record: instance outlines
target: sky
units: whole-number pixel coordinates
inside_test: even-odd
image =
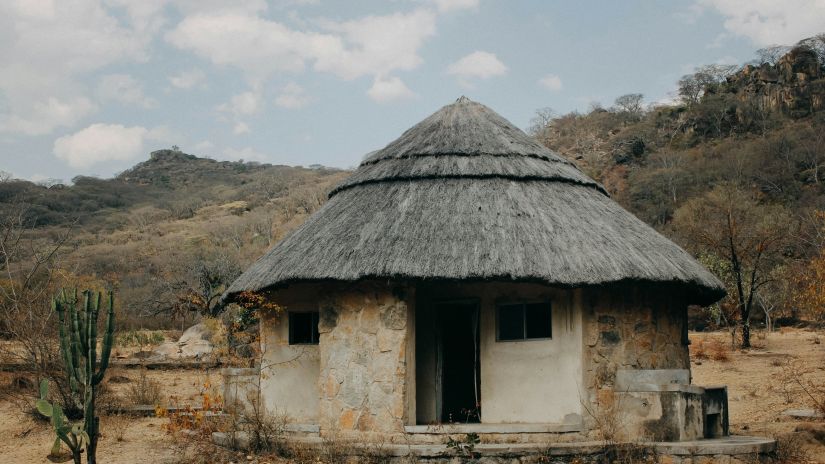
[[[151,151],[177,145],[184,152],[221,160],[242,160],[292,165],[320,164],[341,168],[356,167],[365,154],[386,145],[419,120],[463,95],[487,105],[524,129],[538,108],[550,107],[559,114],[589,109],[595,102],[608,107],[621,94],[642,93],[649,104],[673,99],[678,78],[703,64],[737,64],[752,60],[756,49],[775,44],[790,44],[825,30],[825,0],[683,0],[679,1],[443,0],[1,0],[0,5],[0,170],[28,180],[70,179],[78,175],[110,177],[148,158]]]

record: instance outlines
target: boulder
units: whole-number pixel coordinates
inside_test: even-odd
[[[189,328],[185,331],[177,342],[166,342],[158,346],[152,353],[156,356],[167,359],[203,358],[211,354],[214,349],[214,347],[211,341],[212,332],[204,323],[199,323]]]

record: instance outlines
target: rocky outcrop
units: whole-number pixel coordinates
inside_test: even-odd
[[[793,49],[774,64],[764,63],[758,66],[747,65],[740,71],[727,78],[726,89],[734,93],[743,101],[749,100],[757,102],[758,107],[782,112],[794,118],[802,117],[825,109],[825,69],[816,52],[810,48],[802,46]]]

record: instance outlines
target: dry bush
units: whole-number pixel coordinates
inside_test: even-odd
[[[728,361],[730,358],[730,347],[725,343],[713,337],[708,343],[707,349],[709,358],[716,361]]]
[[[803,464],[812,462],[810,454],[805,447],[805,439],[798,433],[791,433],[773,437],[776,441],[776,447],[774,453],[774,459],[777,464]]]
[[[141,405],[160,406],[162,399],[162,388],[159,382],[150,378],[147,374],[147,369],[141,368],[139,377],[136,382],[132,382],[129,386],[126,393],[126,398],[131,405]]]
[[[803,435],[810,443],[820,445],[825,445],[825,425],[820,423],[804,422],[796,426],[795,431]]]
[[[790,360],[782,369],[776,378],[779,383],[780,389],[783,393],[786,403],[792,403],[796,401],[802,402],[821,414],[825,414],[825,382],[816,378],[816,374],[820,366],[812,366],[800,360]]]
[[[131,330],[122,332],[117,335],[115,345],[121,347],[141,347],[149,345],[159,345],[165,341],[165,336],[163,332],[158,330]]]
[[[209,439],[214,431],[222,431],[225,427],[222,421],[218,420],[223,409],[222,397],[218,394],[208,377],[200,385],[199,395],[201,400],[201,408],[196,408],[189,404],[173,409],[156,406],[155,410],[156,416],[168,418],[168,423],[163,425],[163,429],[175,439]]]
[[[239,432],[245,433],[249,443],[249,450],[258,453],[262,452],[275,453],[282,456],[287,455],[286,438],[286,427],[290,420],[286,414],[272,413],[267,412],[257,397],[248,397],[248,405],[244,414],[233,413],[232,423],[232,429],[228,432],[232,434]]]
[[[689,348],[691,358],[696,359],[708,359],[707,347],[703,339],[699,338],[695,339],[692,339]]]
[[[622,406],[622,402],[613,390],[609,389],[602,389],[597,391],[597,400],[595,405],[589,405],[582,401],[585,410],[595,422],[595,427],[601,435],[603,440],[610,444],[620,443],[626,439],[623,433],[626,423],[625,413]]]
[[[110,414],[106,416],[105,415],[104,424],[101,428],[105,436],[110,434],[118,442],[123,442],[125,439],[125,434],[129,426],[132,419],[128,416],[123,414]]]

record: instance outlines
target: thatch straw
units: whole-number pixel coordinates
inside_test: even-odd
[[[299,281],[353,281],[376,278],[387,280],[487,280],[543,282],[554,286],[575,287],[631,281],[677,283],[685,286],[694,303],[710,303],[725,294],[721,283],[683,250],[612,201],[600,186],[562,158],[545,148],[485,106],[463,99],[446,106],[364,161],[356,173],[334,190],[329,201],[299,228],[263,256],[232,284],[226,295],[245,290],[258,290]]]

